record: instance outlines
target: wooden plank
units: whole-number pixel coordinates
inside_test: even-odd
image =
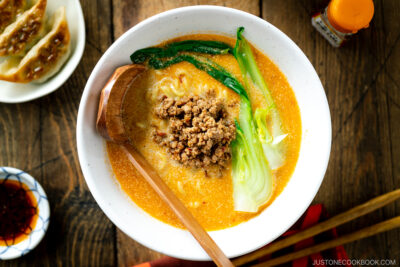
[[[366,200],[372,196],[384,193],[399,187],[400,182],[397,178],[400,174],[395,169],[397,165],[394,155],[397,150],[392,146],[399,143],[398,127],[394,127],[395,121],[391,112],[396,114],[396,110],[389,93],[396,87],[390,80],[385,70],[389,61],[396,58],[394,51],[399,45],[400,28],[391,22],[399,14],[400,2],[390,1],[380,2],[375,2],[376,11],[373,23],[371,25],[371,41],[363,40],[364,45],[368,48],[371,60],[379,64],[378,73],[372,76],[371,84],[365,84],[365,98],[362,94],[352,112],[340,127],[348,128],[347,132],[338,133],[338,138],[332,142],[336,152],[332,152],[335,162],[330,165],[327,178],[331,180],[342,178],[326,186],[333,192],[340,192],[339,196],[335,202],[341,209]],[[351,258],[360,259],[391,259],[400,260],[400,246],[398,242],[400,235],[400,231],[396,230],[345,246]],[[365,217],[343,228],[344,233],[398,215],[399,205],[395,203],[380,211]],[[327,198],[324,191],[318,195],[321,200]],[[361,68],[357,71],[361,72],[365,69]],[[397,130],[397,138],[393,137]],[[341,199],[342,204],[337,200]]]
[[[399,45],[398,42],[400,34],[400,28],[398,22],[398,18],[400,10],[400,5],[399,1],[395,0],[381,0],[377,1],[374,1],[375,5],[375,14],[373,20],[371,24],[371,28],[374,33],[369,40],[366,39],[365,42],[370,48],[370,52],[371,54],[381,66],[386,63],[392,52],[394,47]]]
[[[127,30],[139,22],[149,17],[167,10],[180,7],[195,5],[219,5],[239,9],[253,14],[259,16],[260,12],[259,4],[259,0],[250,0],[246,1],[238,0],[186,0],[158,0],[160,1],[152,0],[147,1],[145,0],[130,1],[122,0],[114,0],[113,10],[114,14],[114,34],[117,39],[122,34]]]
[[[37,174],[36,166],[40,165],[40,124],[38,119],[40,112],[40,108],[37,103],[31,102],[32,103],[14,105],[10,104],[0,104],[0,145],[1,149],[0,158],[0,166],[9,166],[25,170],[32,170],[32,175]],[[24,138],[19,138],[23,136]]]
[[[387,97],[387,109],[389,120],[389,129],[392,161],[391,164],[392,175],[391,180],[385,181],[385,183],[393,184],[393,187],[400,188],[400,163],[400,61],[400,27],[398,27],[397,37],[393,35],[392,30],[387,34],[396,41],[393,46],[388,48],[388,54],[384,68],[384,72],[378,77],[377,84],[377,90],[378,90]],[[388,236],[387,257],[389,258],[393,258],[400,262],[400,243],[397,241],[400,240],[400,229]],[[385,6],[386,10],[391,10],[391,12],[385,12],[385,22],[390,23],[400,12],[400,4],[394,5],[391,2],[392,6]],[[400,203],[398,202],[394,205],[392,210],[385,210],[384,217],[388,217],[398,213],[400,209]]]
[[[367,90],[366,86],[371,84],[376,78],[378,73],[382,66],[377,63],[376,57],[371,56],[371,51],[375,51],[375,43],[367,41],[374,37],[381,35],[380,30],[375,27],[362,31],[351,40],[346,46],[339,49],[333,48],[312,26],[310,21],[312,14],[324,8],[326,1],[274,1],[268,0],[263,2],[263,18],[275,25],[290,37],[303,50],[314,66],[325,88],[330,106],[332,115],[333,134],[334,136],[351,113],[354,107]],[[283,14],[287,14],[283,18]]]
[[[124,267],[129,266],[133,266],[133,265],[153,260],[158,259],[164,256],[163,254],[157,252],[147,248],[143,246],[139,243],[133,240],[129,237],[119,230],[117,230],[117,253],[116,257],[118,258],[118,266]]]
[[[400,111],[400,65],[399,61],[400,57],[400,41],[398,41],[393,51],[386,64],[385,68],[385,72],[382,83],[386,84],[384,88],[378,87],[382,92],[387,94],[388,102],[388,109],[390,124],[391,145],[393,181],[398,183],[400,179]],[[397,205],[397,210],[400,210],[400,205]]]
[[[263,17],[288,34],[306,54],[316,69],[324,86],[330,106],[334,136],[330,161],[324,182],[315,200],[326,205],[331,214],[336,214],[375,196],[399,187],[399,182],[393,177],[398,177],[392,171],[391,139],[393,142],[393,135],[399,134],[399,130],[390,132],[389,115],[387,110],[388,98],[381,90],[388,86],[386,80],[381,77],[385,63],[390,53],[390,49],[395,45],[399,29],[393,22],[400,2],[390,1],[384,3],[376,1],[376,14],[369,30],[360,31],[346,46],[339,49],[332,48],[312,27],[310,21],[312,14],[325,6],[328,1],[263,1]],[[346,246],[352,259],[382,259],[398,257],[399,231],[394,231]],[[349,232],[360,227],[389,218],[395,214],[395,203],[393,205],[342,228],[344,232]],[[392,104],[392,112],[400,115]],[[283,11],[288,15],[282,19]]]
[[[51,208],[51,219],[48,232],[45,237],[36,249],[27,255],[19,259],[5,262],[0,262],[0,266],[93,266],[113,266],[115,262],[114,252],[115,246],[115,228],[101,211],[87,189],[79,166],[76,149],[75,131],[77,112],[81,94],[87,79],[95,64],[112,41],[111,31],[103,29],[111,29],[111,15],[109,7],[110,0],[94,1],[81,1],[86,21],[87,37],[87,43],[83,59],[72,76],[60,89],[48,96],[29,103],[17,105],[0,105],[1,147],[6,151],[0,153],[0,165],[11,165],[28,171],[39,181],[47,192]]]
[[[381,93],[379,89],[380,85],[373,83],[361,102],[343,126],[334,142],[331,161],[326,177],[329,182],[325,184],[325,194],[318,194],[316,201],[328,200],[330,212],[334,214],[363,202],[370,198],[398,188],[392,178],[390,146],[390,137],[386,95]],[[395,254],[387,251],[391,248],[398,249],[398,232],[392,230],[391,232],[379,235],[347,245],[346,248],[351,258],[358,259],[385,259]],[[363,217],[342,227],[340,233],[347,233],[368,225],[393,217],[396,213],[394,203],[383,209]],[[331,198],[327,196],[326,192],[330,192]],[[380,247],[375,244],[382,244]]]
[[[113,0],[113,8],[114,36],[117,38],[130,28],[139,22],[151,16],[164,11],[178,7],[202,4],[207,4],[218,5],[236,8],[257,15],[261,14],[260,13],[259,1],[255,0],[248,1],[234,0],[219,1],[193,0],[182,0],[178,1],[172,0],[164,0],[160,1],[152,0],[151,1],[145,0],[132,1],[118,0]],[[118,266],[129,266],[143,262],[156,259],[162,257],[163,255],[146,248],[128,237],[122,232],[117,229],[118,259]]]

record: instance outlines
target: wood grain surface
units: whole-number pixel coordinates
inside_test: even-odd
[[[202,4],[222,5],[237,8],[262,17],[286,33],[307,55],[320,77],[328,98],[332,118],[333,136],[331,157],[325,179],[314,203],[324,203],[330,215],[337,214],[379,195],[400,187],[400,13],[400,0],[376,0],[374,18],[369,28],[360,32],[344,47],[337,49],[330,46],[311,26],[310,18],[313,13],[327,5],[327,0],[247,0],[206,1],[202,0],[96,0],[81,0],[87,31],[87,41],[83,58],[75,72],[61,88],[48,96],[24,104],[0,104],[0,166],[11,166],[27,171],[37,178],[47,192],[50,201],[52,217],[48,232],[43,240],[34,251],[17,260],[0,262],[1,266],[128,266],[161,257],[159,253],[149,250],[127,237],[110,222],[99,208],[88,190],[81,172],[77,156],[75,134],[77,112],[81,95],[86,82],[95,64],[111,43],[132,26],[150,16],[169,9],[184,6]],[[400,230],[393,230],[345,246],[351,259],[395,259],[400,266]],[[345,234],[400,214],[400,203],[396,202],[382,209],[339,228],[339,234]]]

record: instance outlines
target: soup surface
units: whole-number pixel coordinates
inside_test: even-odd
[[[205,229],[210,230],[218,230],[234,226],[256,216],[264,209],[280,194],[293,173],[298,158],[301,138],[301,122],[299,109],[293,92],[285,77],[271,60],[257,49],[253,49],[257,63],[272,94],[279,111],[283,124],[283,131],[289,135],[284,139],[286,150],[286,159],[284,165],[273,172],[274,180],[273,197],[256,213],[239,212],[234,210],[233,195],[233,188],[230,163],[217,178],[206,174],[202,168],[195,168],[183,165],[172,159],[166,148],[156,143],[151,136],[154,127],[161,129],[166,128],[165,121],[155,116],[154,111],[159,102],[160,96],[165,95],[169,97],[196,95],[206,98],[211,97],[221,100],[224,104],[229,118],[237,118],[239,111],[239,99],[238,95],[214,79],[206,73],[199,70],[189,63],[182,62],[161,70],[149,69],[134,82],[134,86],[125,97],[123,109],[123,119],[129,135],[135,146],[154,167],[166,183],[183,202]],[[134,202],[149,214],[164,222],[183,229],[183,226],[174,214],[135,169],[119,146],[109,142],[107,146],[107,150],[114,174],[121,187]],[[207,57],[224,67],[243,83],[239,66],[235,59],[232,55],[213,55]],[[218,35],[197,34],[180,37],[170,41],[195,40],[212,40],[221,41],[235,46],[235,39]],[[255,88],[250,88],[249,93],[253,108],[266,106],[262,93]]]

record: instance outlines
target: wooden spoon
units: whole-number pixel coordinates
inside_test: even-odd
[[[102,89],[99,106],[96,126],[99,133],[106,139],[114,142],[120,145],[126,153],[130,161],[157,193],[169,206],[187,229],[191,232],[194,237],[218,266],[234,266],[231,262],[184,205],[164,182],[154,169],[138,151],[134,147],[126,134],[124,124],[122,118],[122,106],[125,94],[137,76],[146,70],[145,66],[132,64],[117,68],[103,89]]]

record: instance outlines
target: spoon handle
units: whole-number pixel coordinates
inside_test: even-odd
[[[165,183],[153,168],[141,154],[130,144],[124,144],[123,147],[130,161],[157,193],[169,206],[183,224],[191,233],[210,257],[211,257],[217,266],[224,266],[222,267],[234,266],[230,260],[226,256],[223,252],[189,211],[178,198]]]

